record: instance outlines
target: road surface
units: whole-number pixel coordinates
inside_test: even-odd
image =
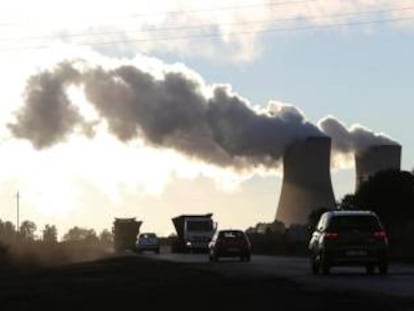
[[[387,289],[387,293],[402,295],[412,292],[413,282],[409,267],[396,266],[392,275],[386,277],[374,276],[367,277],[356,270],[327,277],[313,277],[308,274],[306,260],[298,258],[257,256],[249,263],[241,263],[234,261],[215,263],[208,263],[205,255],[181,255],[163,254],[159,255],[112,254],[99,260],[83,262],[51,267],[38,267],[12,266],[0,268],[0,310],[113,310],[145,309],[158,310],[171,309],[190,310],[259,310],[271,307],[278,310],[301,311],[338,311],[361,310],[390,311],[414,311],[414,299],[377,295]],[[350,287],[353,291],[346,291]]]
[[[361,267],[344,268],[340,267],[331,269],[331,275],[327,276],[315,276],[310,273],[309,261],[305,258],[297,257],[269,256],[253,256],[251,262],[247,263],[229,259],[224,259],[217,263],[209,263],[206,254],[176,254],[167,253],[159,255],[144,255],[154,259],[185,263],[196,265],[198,269],[215,271],[226,277],[233,278],[261,278],[278,277],[292,280],[308,289],[315,290],[324,290],[351,291],[362,292],[367,294],[396,296],[397,297],[414,298],[414,265],[398,264],[391,264],[389,274],[385,276],[379,275],[366,275],[365,269]]]

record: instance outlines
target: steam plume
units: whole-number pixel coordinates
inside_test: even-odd
[[[71,132],[76,123],[81,122],[81,117],[78,111],[70,102],[65,92],[65,88],[71,83],[76,84],[80,74],[68,63],[65,62],[58,65],[53,72],[47,71],[41,73],[30,78],[27,84],[25,92],[25,100],[26,104],[23,110],[17,113],[16,120],[16,124],[9,124],[9,128],[16,137],[29,139],[36,148],[42,148],[56,143]]]
[[[334,152],[339,153],[351,153],[366,149],[369,147],[379,145],[398,145],[398,143],[382,133],[376,133],[369,129],[361,125],[353,125],[348,129],[344,123],[332,116],[329,116],[319,121],[318,125],[324,133],[332,138],[332,147]]]
[[[39,150],[65,140],[77,128],[84,128],[88,125],[64,91],[70,86],[76,85],[83,89],[88,100],[98,113],[100,120],[106,122],[111,133],[124,142],[137,138],[143,138],[148,144],[158,147],[172,148],[189,156],[222,166],[230,166],[238,169],[249,168],[261,165],[274,166],[280,159],[287,145],[299,139],[311,136],[325,136],[317,127],[306,120],[302,112],[295,107],[271,101],[267,108],[260,111],[253,108],[248,101],[232,91],[230,87],[225,85],[207,85],[184,70],[180,71],[165,70],[161,78],[132,65],[125,65],[109,70],[82,61],[82,70],[78,65],[79,61],[68,61],[58,65],[52,70],[39,73],[29,79],[26,88],[24,106],[17,112],[15,122],[8,125],[15,137],[28,139]]]

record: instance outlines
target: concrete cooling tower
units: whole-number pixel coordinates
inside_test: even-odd
[[[331,138],[327,137],[308,137],[310,138],[293,143],[287,150],[284,155],[284,172],[282,188],[279,204],[276,215],[276,220],[281,221],[286,225],[297,224],[306,224],[308,220],[308,216],[312,211],[323,207],[328,208],[335,208],[335,200],[331,181],[330,170]]]
[[[392,169],[400,170],[401,166],[401,153],[402,149],[400,145],[397,144],[393,145],[383,145],[373,146],[369,148],[362,151],[356,152],[355,156],[356,176],[356,189],[359,189],[361,183],[367,180],[371,176],[380,171]]]

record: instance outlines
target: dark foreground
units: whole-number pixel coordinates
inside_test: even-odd
[[[347,310],[414,310],[414,301],[383,296],[368,296],[364,294],[345,292],[314,291],[310,288],[303,288],[293,282],[281,279],[269,278],[254,279],[250,278],[238,279],[226,278],[213,272],[198,270],[195,264],[181,264],[128,256],[63,266],[59,268],[11,272],[4,269],[0,277],[0,310],[33,310],[39,308],[61,310],[119,310],[123,307],[131,307],[138,310],[147,307],[192,309],[193,310],[219,310],[226,306],[232,310],[257,310],[261,307],[283,310],[328,310],[332,311]]]

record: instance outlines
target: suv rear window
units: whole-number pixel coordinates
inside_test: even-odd
[[[223,231],[221,232],[220,232],[218,237],[221,239],[240,239],[244,238],[244,236],[243,232],[239,231]]]
[[[377,218],[375,216],[365,215],[348,215],[344,216],[335,216],[330,219],[328,226],[328,230],[339,232],[356,230],[369,231],[373,231],[377,230],[381,228]]]

